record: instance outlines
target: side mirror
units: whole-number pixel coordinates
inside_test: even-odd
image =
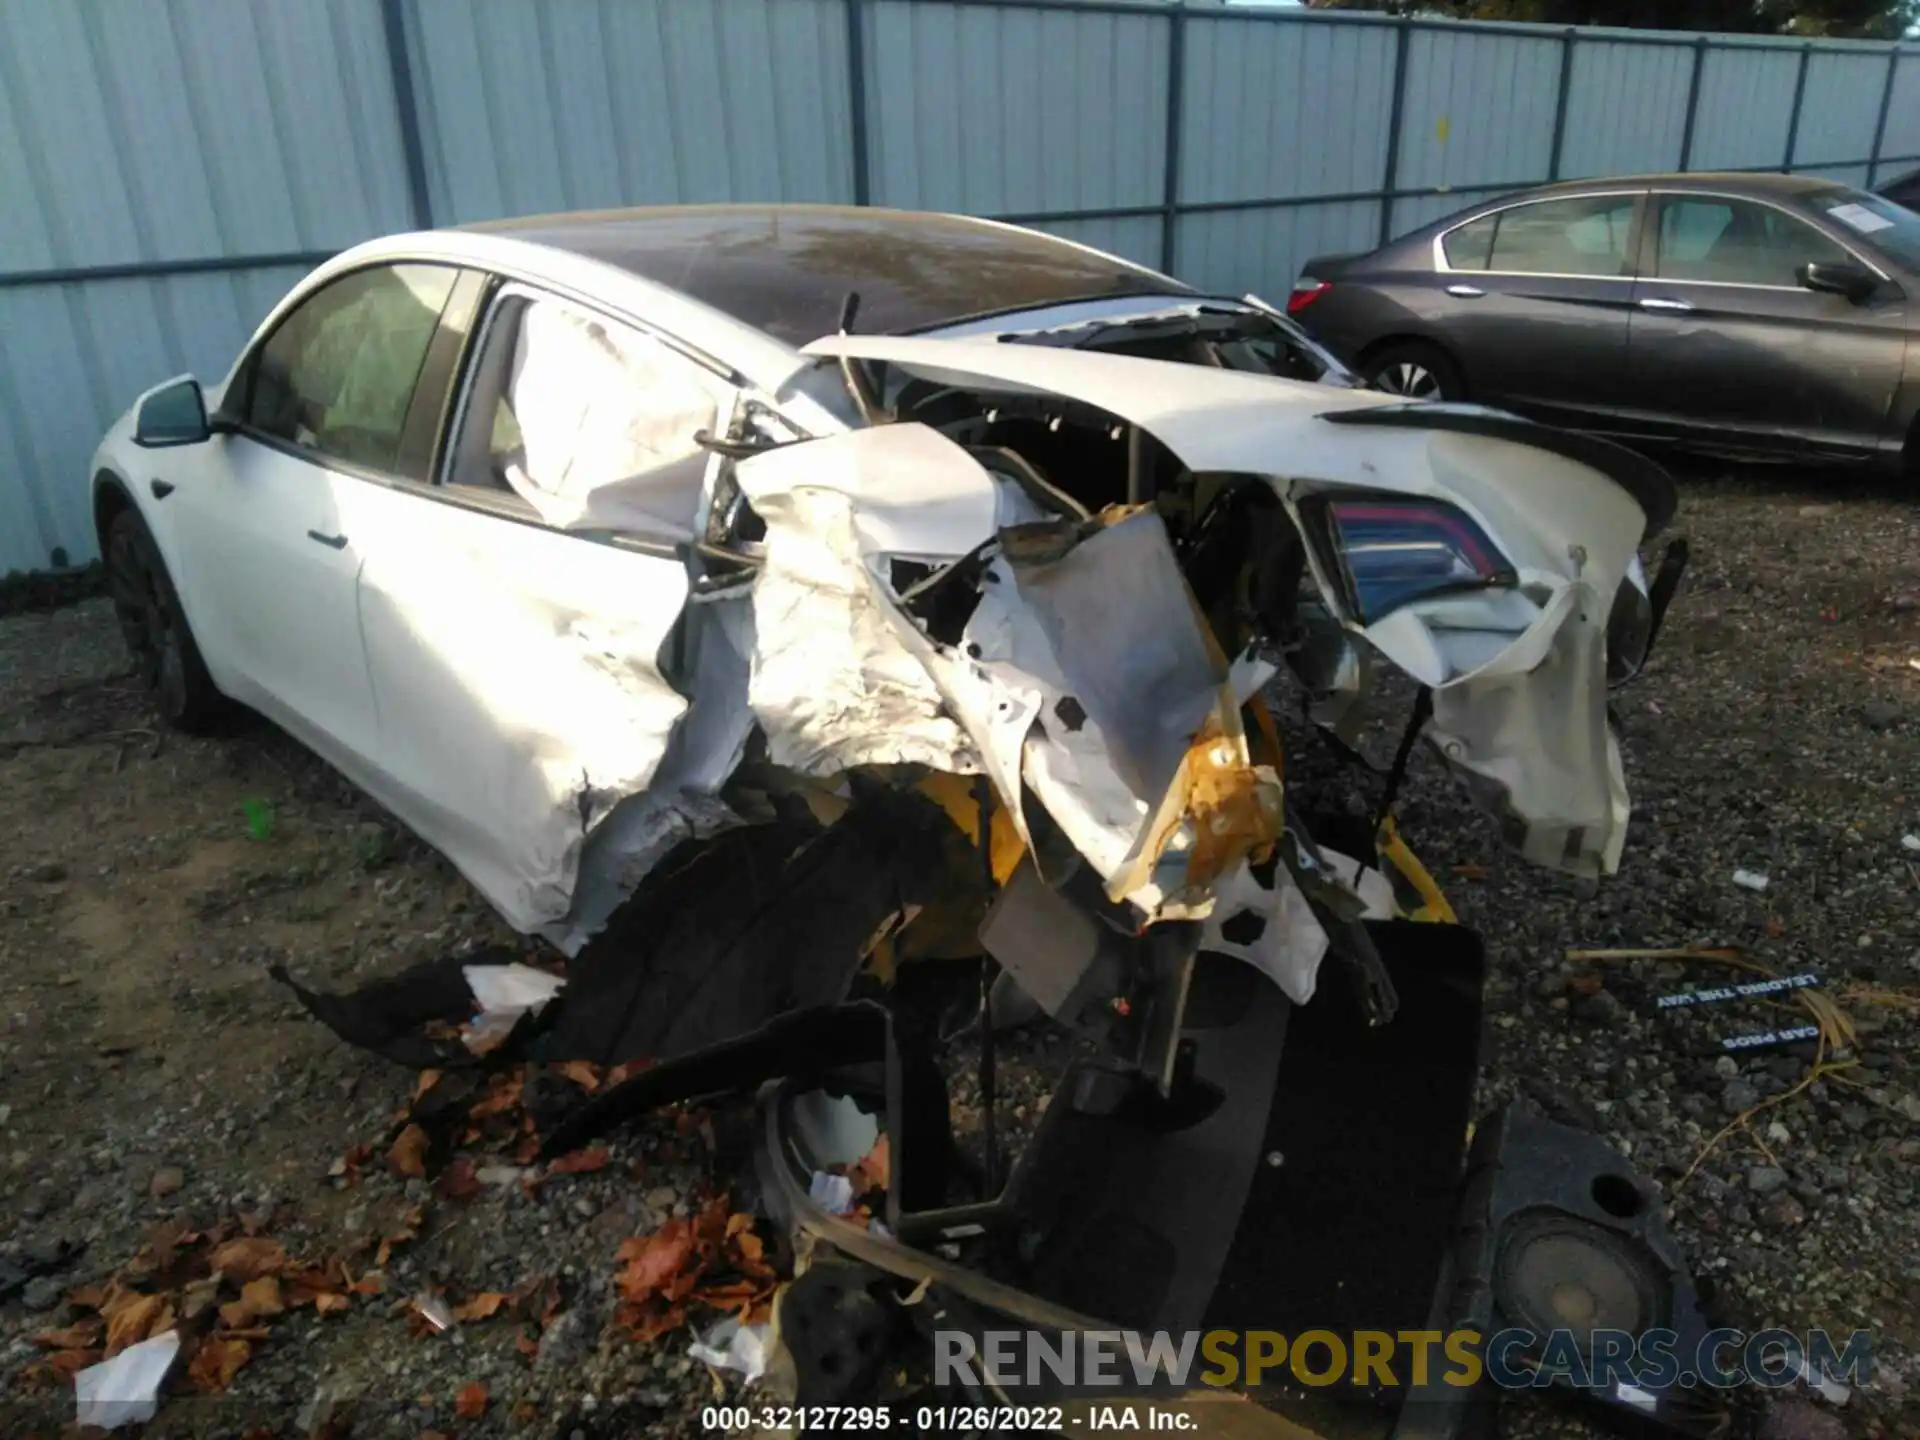
[[[212,433],[207,416],[203,392],[195,379],[185,375],[149,393],[140,403],[135,422],[133,441],[143,447],[158,448],[196,444],[206,441]]]
[[[1847,262],[1813,262],[1801,266],[1797,273],[1800,284],[1809,290],[1839,295],[1857,304],[1869,298],[1879,286],[1879,278],[1862,266]]]

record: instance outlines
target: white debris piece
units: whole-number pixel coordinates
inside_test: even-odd
[[[1765,891],[1770,883],[1768,874],[1736,869],[1732,876],[1732,881],[1736,886],[1756,893]]]
[[[1920,834],[1909,833],[1903,836],[1901,842],[1902,848],[1911,853],[1920,853]]]
[[[467,1028],[465,1039],[469,1047],[481,1052],[503,1039],[524,1015],[536,1014],[564,988],[565,979],[523,964],[516,963],[507,965],[464,965],[462,973],[474,997],[477,1015]]]
[[[816,1170],[812,1175],[809,1187],[809,1199],[829,1213],[837,1215],[849,1214],[854,1208],[854,1195],[851,1182],[844,1176],[835,1175]]]
[[[830,1165],[853,1165],[873,1150],[880,1134],[877,1118],[863,1110],[850,1098],[833,1096],[815,1089],[795,1097],[792,1112],[796,1131],[809,1156],[819,1163]]]
[[[704,1339],[697,1339],[689,1348],[689,1356],[718,1369],[735,1371],[750,1383],[760,1378],[767,1369],[767,1351],[770,1328],[767,1324],[743,1324],[736,1318],[727,1318],[714,1327]]]
[[[179,1352],[180,1338],[176,1330],[171,1329],[129,1347],[110,1359],[78,1371],[75,1377],[76,1423],[81,1426],[114,1429],[151,1420],[158,1408],[158,1392]]]

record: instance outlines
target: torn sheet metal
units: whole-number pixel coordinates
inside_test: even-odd
[[[1204,367],[1174,367],[1132,357],[966,341],[837,336],[813,343],[807,353],[875,358],[954,385],[1060,395],[1099,407],[1150,431],[1192,471],[1264,474],[1306,532],[1301,505],[1313,496],[1357,489],[1432,497],[1459,508],[1498,542],[1515,568],[1513,587],[1415,600],[1369,626],[1347,611],[1332,557],[1309,545],[1309,560],[1320,589],[1351,630],[1436,693],[1432,742],[1528,859],[1586,877],[1618,868],[1628,810],[1619,756],[1605,722],[1607,617],[1648,525],[1648,513],[1621,482],[1576,458],[1508,436],[1416,425],[1417,414],[1380,428],[1333,423],[1346,412],[1394,402],[1392,398]]]
[[[342,490],[340,524],[366,552],[358,583],[359,623],[381,743],[359,761],[343,756],[348,772],[456,865],[517,931],[535,933],[564,919],[572,906],[583,843],[622,799],[648,790],[689,703],[663,671],[690,589],[686,564],[672,555],[643,554],[456,506],[437,506],[432,527],[419,524],[419,498],[376,485]]]
[[[566,917],[543,928],[541,933],[570,958],[605,927],[611,915],[653,868],[682,842],[709,838],[744,822],[720,793],[741,762],[756,720],[748,702],[749,659],[754,637],[751,601],[737,593],[692,603],[684,615],[682,684],[692,696],[688,711],[674,731],[648,787],[619,801],[583,842],[571,904]]]
[[[520,963],[506,964],[467,964],[461,971],[472,993],[476,1010],[463,1035],[468,1048],[480,1054],[499,1046],[522,1020],[537,1016],[564,989],[565,978]]]
[[[891,553],[915,559],[957,559],[993,534],[997,503],[994,482],[964,450],[925,426],[898,424],[780,448],[739,463],[734,477],[766,525],[765,563],[753,586],[754,637],[748,700],[767,736],[771,761],[819,777],[867,764],[914,763],[963,774],[978,768],[968,736],[948,714],[935,680],[904,644],[862,557]]]
[[[1296,1004],[1307,1004],[1316,993],[1318,972],[1331,944],[1328,934],[1284,864],[1270,863],[1239,866],[1215,884],[1215,905],[1204,923],[1200,948],[1240,958],[1266,974]],[[1391,884],[1375,866],[1362,870],[1358,859],[1323,849],[1328,866],[1344,884],[1355,888],[1366,920],[1389,920],[1396,914]]]

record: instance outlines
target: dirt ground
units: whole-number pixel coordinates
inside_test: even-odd
[[[527,1186],[489,1183],[460,1204],[380,1164],[342,1167],[355,1145],[385,1146],[416,1077],[341,1045],[266,974],[270,963],[328,990],[481,942],[516,943],[455,872],[284,735],[261,723],[212,740],[162,733],[129,676],[108,606],[98,600],[0,621],[0,1177],[5,1258],[45,1262],[85,1247],[0,1309],[0,1430],[52,1434],[72,1414],[69,1391],[37,1387],[35,1334],[72,1321],[68,1291],[113,1276],[159,1224],[247,1223],[299,1255],[356,1255],[411,1229],[385,1266],[386,1289],[326,1316],[299,1309],[275,1320],[222,1394],[168,1397],[152,1434],[300,1436],[332,1422],[359,1435],[692,1435],[721,1389],[686,1353],[684,1331],[642,1346],[609,1327],[616,1246],[727,1183],[722,1163],[664,1122],[623,1134],[606,1169]],[[1895,487],[1764,472],[1689,480],[1680,525],[1694,543],[1695,565],[1648,674],[1621,699],[1636,816],[1622,875],[1592,892],[1520,865],[1428,760],[1415,766],[1403,826],[1494,956],[1485,1098],[1522,1094],[1606,1133],[1666,1188],[1687,1255],[1736,1323],[1872,1332],[1875,1380],[1837,1412],[1782,1392],[1753,1410],[1768,1439],[1920,1436],[1920,1091],[1914,1071],[1920,988],[1920,857],[1901,837],[1920,834],[1920,501]],[[1799,1089],[1807,1061],[1773,1049],[1730,1061],[1644,1008],[1650,966],[1565,963],[1568,947],[1734,944],[1783,972],[1815,969],[1859,1026],[1859,1064]],[[448,1299],[555,1284],[544,1330],[507,1312],[436,1335],[408,1326],[408,1297],[442,1287]],[[1603,1433],[1528,1396],[1502,1409],[1509,1435]],[[1698,1158],[1729,1119],[1758,1104],[1764,1112]],[[1762,894],[1733,885],[1736,867],[1769,875]]]

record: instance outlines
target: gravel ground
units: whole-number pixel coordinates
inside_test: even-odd
[[[338,988],[476,942],[514,943],[461,879],[291,741],[262,724],[216,741],[160,735],[129,679],[106,605],[96,602],[0,621],[0,834],[0,1177],[6,1258],[30,1260],[83,1244],[79,1258],[0,1308],[6,1434],[55,1433],[72,1412],[65,1389],[32,1389],[33,1334],[70,1321],[68,1290],[113,1276],[159,1224],[244,1217],[298,1256],[347,1256],[358,1274],[379,1238],[416,1230],[385,1265],[387,1289],[323,1318],[306,1309],[278,1319],[224,1395],[169,1398],[149,1434],[305,1434],[328,1417],[357,1435],[693,1435],[719,1388],[678,1335],[639,1345],[610,1325],[617,1245],[728,1184],[729,1166],[700,1127],[665,1119],[616,1137],[606,1169],[452,1200],[380,1163],[416,1077],[344,1047],[264,973],[276,961],[318,988]],[[1767,473],[1690,481],[1682,515],[1696,561],[1651,670],[1622,700],[1635,821],[1621,875],[1590,892],[1512,860],[1424,754],[1410,776],[1403,826],[1493,954],[1485,1099],[1522,1095],[1608,1136],[1667,1191],[1680,1240],[1732,1323],[1873,1332],[1875,1383],[1839,1412],[1778,1396],[1741,1420],[1769,1440],[1920,1436],[1920,1092],[1913,1069],[1920,974],[1920,861],[1900,841],[1920,829],[1920,510],[1891,488]],[[1858,1028],[1857,1065],[1801,1088],[1807,1057],[1775,1051],[1719,1060],[1707,1037],[1721,1017],[1645,1017],[1640,1004],[1679,975],[1644,963],[1568,964],[1568,948],[1696,945],[1733,945],[1780,971],[1818,970]],[[449,1300],[542,1286],[545,1329],[508,1309],[444,1335],[412,1333],[406,1297],[440,1286]],[[1529,1397],[1502,1408],[1509,1436],[1604,1434]],[[1015,1044],[1003,1062],[1004,1127],[1017,1135],[1037,1113],[1040,1093]],[[1732,1116],[1761,1103],[1767,1109],[1695,1160]],[[481,1415],[463,1414],[459,1393],[477,1380],[487,1391]],[[340,1162],[358,1145],[376,1146],[352,1185]],[[1734,887],[1735,868],[1768,874],[1763,894]],[[1756,1025],[1791,1019],[1791,1007],[1739,1011]]]

